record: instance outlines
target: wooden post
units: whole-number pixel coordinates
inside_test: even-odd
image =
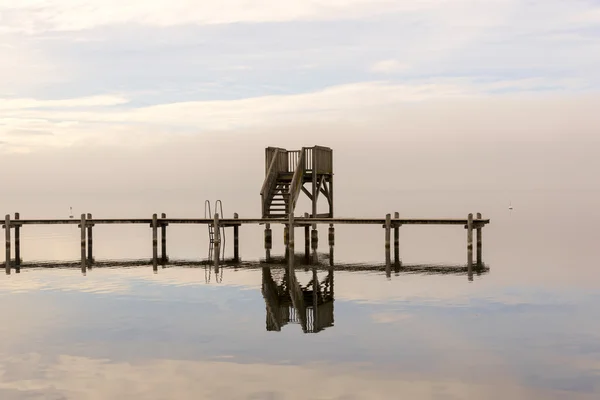
[[[6,274],[10,274],[11,272],[11,252],[10,221],[10,216],[8,213],[5,217],[5,234],[6,246],[6,250],[5,254],[6,254],[5,270]]]
[[[89,222],[92,220],[92,214],[88,212],[87,217],[87,259],[90,264],[93,263],[93,223]]]
[[[310,264],[310,227],[307,223],[304,227],[305,243],[305,258],[306,264]],[[304,215],[305,219],[309,217],[309,213],[305,213]]]
[[[468,216],[467,227],[467,262],[468,272],[470,276],[472,274],[473,254],[473,215],[471,212]]]
[[[335,236],[335,232],[334,225],[332,224],[331,223],[329,227],[328,238],[330,250],[329,256],[330,266],[333,267],[334,263],[334,250]]]
[[[478,268],[484,267],[483,266],[482,251],[482,226],[479,222],[477,225],[476,239],[477,241],[477,264]],[[477,219],[480,220],[482,219],[482,215],[481,213],[477,213]]]
[[[265,244],[266,262],[270,262],[271,258],[270,251],[271,253],[272,245],[272,231],[269,223],[265,223],[265,229],[264,238]]]
[[[156,272],[157,270],[158,254],[158,247],[157,249],[158,243],[158,227],[157,214],[155,213],[152,217],[152,256],[153,268]]]
[[[385,254],[386,270],[386,274],[389,278],[391,275],[391,256],[390,252],[391,228],[391,214],[386,214],[385,231]]]
[[[219,214],[215,212],[214,219],[213,227],[214,233],[214,255],[213,253],[215,269],[216,267],[217,269],[219,264],[220,250],[220,235],[219,218]]]
[[[294,218],[293,211],[289,211],[288,226],[288,265],[290,269],[290,273],[294,270],[295,253],[294,222]]]
[[[81,214],[80,227],[80,233],[81,241],[80,239],[81,251],[81,269],[82,273],[86,274],[86,214]]]
[[[318,231],[316,227],[316,224],[313,224],[313,228],[311,232],[311,245],[313,253],[313,258],[312,262],[315,264],[319,263],[318,262]]]
[[[15,236],[14,240],[15,244],[15,266],[17,267],[21,265],[20,244],[20,226],[19,224],[15,224]],[[15,213],[15,221],[19,221],[20,217],[20,213]]]
[[[240,261],[239,252],[239,225],[235,224],[233,228],[234,230],[234,262],[238,263]],[[239,219],[238,213],[234,213],[234,219]]]
[[[161,260],[164,266],[168,260],[167,249],[167,224],[165,221],[161,221]],[[166,213],[162,213],[161,216],[162,220],[166,219]]]
[[[395,265],[398,266],[400,265],[400,259],[399,242],[400,244],[399,235],[399,230],[400,226],[399,222],[396,222],[396,223],[394,227],[394,257]],[[394,217],[397,221],[400,218],[399,212],[395,212]]]

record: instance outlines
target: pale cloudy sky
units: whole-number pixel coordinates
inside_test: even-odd
[[[170,0],[0,0],[0,150],[16,152],[84,143],[136,144],[141,139],[160,142],[175,135],[196,136],[261,129],[283,124],[375,120],[378,112],[406,111],[406,104],[436,104],[432,111],[451,104],[463,104],[463,111],[487,102],[497,110],[522,101],[543,114],[554,114],[553,109],[586,110],[597,107],[600,84],[600,0],[230,0],[210,1]]]

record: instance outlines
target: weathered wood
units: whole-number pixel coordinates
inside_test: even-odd
[[[219,264],[220,254],[220,250],[221,240],[220,235],[219,214],[215,212],[213,224],[214,236],[214,254],[213,254],[215,267],[218,268]]]
[[[11,225],[10,216],[8,213],[5,217],[5,225],[4,223],[5,231],[5,243],[6,247],[5,252],[5,270],[6,274],[10,274],[11,270],[11,231],[10,233]]]
[[[470,274],[472,270],[473,258],[473,214],[469,214],[468,216],[467,223],[467,264],[469,271]]]
[[[329,225],[328,236],[328,240],[329,246],[334,246],[335,242],[335,229],[333,224],[331,224]]]
[[[319,263],[318,262],[318,231],[315,226],[312,230],[311,233],[311,237],[312,257],[312,262],[315,264]]]
[[[87,259],[89,264],[93,263],[93,228],[94,224],[90,222],[93,218],[91,213],[88,213],[86,218],[87,222]]]
[[[264,240],[265,242],[265,254],[266,254],[265,258],[267,262],[270,262],[271,258],[271,254],[270,254],[272,247],[272,231],[270,227],[270,223],[266,223],[265,226]]]
[[[15,233],[14,237],[15,249],[15,265],[16,267],[20,266],[22,262],[21,258],[20,239],[20,225],[16,224],[15,225]],[[19,213],[15,213],[15,218],[14,216],[15,221],[17,221],[21,218]]]
[[[153,214],[152,219],[151,225],[152,229],[152,254],[153,266],[155,270],[157,268],[158,254],[158,227],[157,214]]]
[[[304,226],[305,244],[305,260],[307,264],[310,262],[310,228],[309,224]],[[303,217],[308,218],[309,213],[305,213]]]
[[[391,263],[390,249],[391,231],[391,214],[387,214],[386,216],[385,229],[385,251],[386,269]]]
[[[477,243],[477,265],[479,268],[482,267],[483,263],[482,252],[482,225],[478,224],[477,227],[476,237]],[[482,219],[482,215],[481,213],[477,213],[477,220],[481,220]]]
[[[234,225],[233,230],[234,228],[234,262],[237,262],[236,263],[240,261],[239,250],[239,225]],[[234,213],[234,219],[238,219],[239,217],[237,213]]]
[[[81,255],[81,270],[85,275],[87,265],[86,264],[86,214],[81,214],[80,225],[80,233],[81,241],[80,239]]]
[[[397,267],[400,263],[400,259],[399,242],[400,244],[399,235],[399,229],[400,225],[395,223],[394,228],[394,262]],[[395,212],[394,217],[395,221],[399,219],[399,212]]]
[[[317,218],[295,218],[295,225],[332,224],[381,225],[385,224],[385,219],[377,218],[330,218],[321,217]],[[393,219],[392,224],[411,225],[461,225],[466,226],[468,220],[462,219]],[[243,224],[287,223],[287,219],[277,218],[241,218],[237,219],[220,219],[221,226],[233,226]],[[13,225],[43,225],[78,224],[78,220],[68,219],[53,219],[39,220],[21,220],[17,222],[13,221]],[[142,224],[151,225],[152,219],[95,219],[91,221],[94,224]],[[200,224],[205,225],[213,223],[213,219],[201,218],[167,218],[165,222],[171,224]],[[483,219],[481,220],[473,220],[473,224],[480,224],[485,225],[490,223],[490,219]]]
[[[167,225],[169,224],[163,221],[166,219],[166,213],[162,213],[161,216],[162,221],[161,224],[161,261],[163,265],[167,263],[168,261],[167,246]]]
[[[295,250],[295,240],[294,217],[293,212],[290,212],[288,219],[288,228],[289,226],[288,235],[288,258],[289,266],[292,270],[294,266]]]

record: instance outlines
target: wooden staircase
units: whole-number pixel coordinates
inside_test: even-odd
[[[289,151],[285,149],[270,147],[266,149],[266,174],[261,192],[262,204],[262,218],[285,218],[289,216],[290,212],[294,212],[297,200],[301,192],[310,193],[309,196],[315,205],[319,191],[325,191],[330,202],[331,197],[327,191],[326,183],[330,185],[332,178],[332,153],[330,148],[316,146],[311,148]],[[312,192],[303,187],[305,183],[313,183]],[[333,217],[332,206],[327,216]]]

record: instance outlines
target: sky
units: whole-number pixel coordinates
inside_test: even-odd
[[[98,145],[137,146],[141,143],[154,145],[184,138],[216,138],[228,133],[253,137],[270,128],[306,124],[372,123],[383,120],[381,114],[411,113],[412,106],[433,114],[453,104],[458,114],[477,106],[522,118],[514,105],[523,103],[551,115],[553,107],[588,110],[597,106],[600,83],[600,1],[592,0],[321,0],[224,0],[216,3],[185,0],[121,1],[109,0],[0,0],[0,152],[23,153],[75,146]],[[399,122],[398,131],[415,119],[408,117]],[[435,129],[440,137],[454,134]],[[538,138],[544,132],[534,132],[531,137]],[[599,122],[590,112],[587,117]]]

